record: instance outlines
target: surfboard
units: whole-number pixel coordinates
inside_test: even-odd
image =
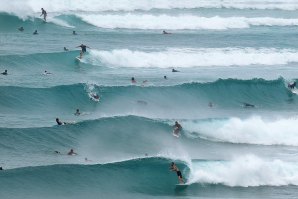
[[[173,136],[177,137],[178,139],[180,136],[180,132],[178,128],[176,127],[173,131]]]
[[[298,94],[298,89],[292,89],[291,92],[295,94]]]
[[[176,186],[185,187],[189,186],[187,185],[189,184],[176,184]]]
[[[179,138],[180,136],[181,135],[174,133],[176,132],[173,132],[173,136]]]
[[[79,56],[78,55],[75,59],[80,62],[81,60]]]

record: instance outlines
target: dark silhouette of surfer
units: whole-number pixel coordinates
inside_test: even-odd
[[[22,32],[23,31],[25,30],[23,29],[25,28],[21,27],[17,29]]]
[[[288,86],[289,89],[294,89],[296,86],[296,82],[294,81],[293,83],[289,83]]]
[[[180,184],[184,184],[184,182],[183,177],[181,172],[174,162],[172,162],[170,168],[170,170],[176,172],[178,177],[179,182]]]
[[[47,12],[42,8],[41,7],[41,12],[42,12],[40,16],[43,16],[45,22],[46,22]]]
[[[255,105],[243,102],[243,107],[246,108],[255,108]]]
[[[8,73],[6,69],[5,71],[0,74],[4,75],[8,75]]]

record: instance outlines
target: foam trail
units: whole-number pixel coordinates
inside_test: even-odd
[[[192,135],[197,135],[199,137],[213,139],[226,142],[237,143],[259,144],[264,145],[285,145],[298,146],[298,134],[297,129],[298,127],[297,118],[284,119],[269,121],[264,120],[260,117],[254,117],[244,120],[237,118],[232,118],[226,121],[212,121],[199,123],[193,122],[184,122],[184,128],[188,131],[193,132]]]
[[[66,22],[60,19],[56,18],[49,18],[48,17],[47,22],[50,22],[60,26],[63,26],[69,28],[76,28],[74,26],[70,25]]]
[[[99,4],[97,0],[78,0],[74,1],[68,0],[45,0],[41,1],[37,0],[16,0],[12,1],[8,0],[2,0],[1,3],[0,11],[5,12],[14,13],[19,16],[22,15],[24,16],[29,15],[35,12],[40,12],[40,8],[43,7],[49,12],[56,12],[79,11],[129,11],[140,10],[163,9],[182,9],[205,8],[251,9],[269,9],[292,10],[298,10],[298,0],[285,0],[281,1],[269,0],[260,1],[254,0],[249,1],[241,0],[204,0],[200,1],[186,0],[181,0],[177,1],[171,0],[111,0],[101,1]]]
[[[264,17],[250,18],[244,17],[221,17],[217,16],[213,17],[203,17],[192,15],[180,15],[176,16],[161,14],[163,15],[135,14],[125,14],[121,15],[111,14],[80,14],[76,15],[84,21],[92,25],[102,28],[107,28],[111,29],[115,28],[134,29],[145,29],[160,30],[164,29],[171,30],[181,30],[185,29],[192,30],[206,29],[213,30],[239,29],[248,28],[252,26],[298,26],[298,19],[293,18],[293,19],[280,18]]]
[[[229,186],[240,186],[244,187],[255,186],[271,186],[294,185],[298,185],[298,164],[294,162],[285,162],[281,160],[263,160],[253,155],[246,155],[246,156],[235,159],[231,161],[217,161],[199,162],[193,163],[189,180],[189,184],[196,183],[223,184]]]
[[[284,49],[264,48],[260,49],[248,48],[216,48],[180,49],[170,48],[165,51],[154,52],[134,51],[126,49],[118,49],[110,51],[105,51],[91,50],[89,55],[84,58],[86,62],[96,65],[101,65],[103,64],[107,66],[118,67],[157,67],[161,68],[178,67],[214,66],[228,66],[239,65],[243,66],[254,65],[278,65],[287,64],[291,62],[298,62],[298,51],[289,49]]]

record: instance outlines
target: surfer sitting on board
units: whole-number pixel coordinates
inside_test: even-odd
[[[289,89],[294,89],[296,86],[296,82],[292,82],[294,83],[289,83],[288,86]]]
[[[42,8],[41,7],[42,14],[39,16],[42,16],[43,14],[44,20],[46,23],[47,12]]]
[[[177,135],[178,137],[181,130],[182,130],[182,126],[176,121],[175,120],[175,125],[173,126],[174,128],[173,134]]]
[[[172,162],[170,168],[171,171],[175,171],[177,173],[178,179],[180,184],[184,184],[184,182],[181,171],[180,171],[174,162]]]

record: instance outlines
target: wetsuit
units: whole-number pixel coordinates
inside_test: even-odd
[[[84,45],[80,45],[81,48],[83,53],[87,52],[86,51],[86,46]]]
[[[177,176],[181,178],[182,180],[183,176],[182,178],[182,173],[178,170],[179,171],[175,171],[177,172]]]

